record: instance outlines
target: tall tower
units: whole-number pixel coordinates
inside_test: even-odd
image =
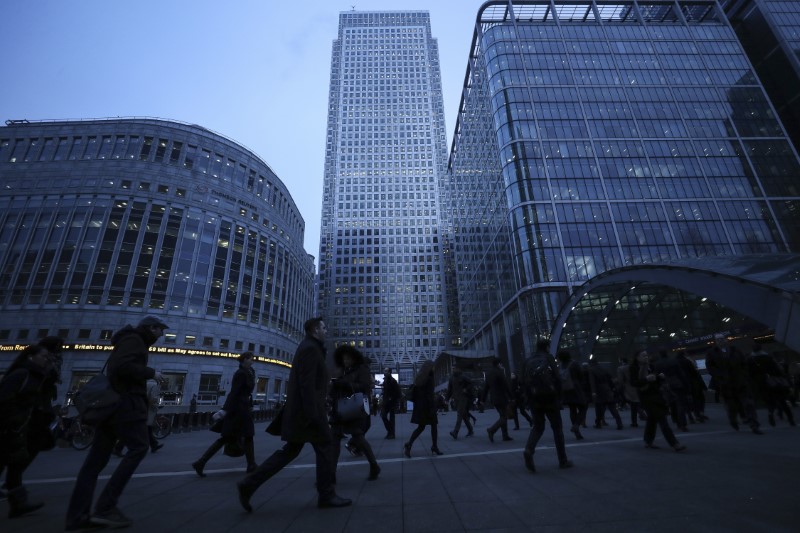
[[[433,358],[448,345],[443,263],[437,185],[446,168],[446,139],[437,41],[432,37],[428,12],[351,12],[340,13],[338,37],[333,43],[319,261],[319,313],[325,318],[333,344],[353,343],[372,360],[374,368],[387,367],[401,370],[401,378],[408,378],[418,362]]]

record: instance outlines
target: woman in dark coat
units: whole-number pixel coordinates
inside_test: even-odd
[[[192,466],[200,477],[205,477],[203,470],[208,460],[227,443],[243,439],[248,473],[254,471],[257,465],[254,458],[254,425],[252,413],[252,392],[255,386],[255,373],[252,368],[254,353],[249,351],[241,354],[239,358],[239,368],[234,375],[230,391],[221,411],[213,416],[222,416],[221,435]]]
[[[409,441],[404,444],[404,456],[410,458],[412,444],[424,430],[426,426],[430,426],[432,443],[431,452],[437,455],[443,454],[438,447],[438,423],[436,401],[434,389],[435,387],[433,371],[434,365],[433,361],[427,360],[422,365],[415,380],[412,396],[413,408],[411,419],[412,424],[417,424],[417,428],[413,431]]]
[[[338,399],[350,396],[356,393],[362,393],[369,399],[372,391],[373,381],[369,368],[362,353],[354,347],[347,345],[342,345],[336,349],[333,356],[335,365],[339,371],[339,377],[332,380],[331,397],[334,407]],[[370,444],[364,436],[370,422],[369,415],[365,413],[360,419],[344,422],[338,420],[334,410],[331,427],[333,431],[333,469],[335,473],[341,451],[341,440],[346,433],[351,435],[351,442],[367,459],[370,466],[368,480],[376,480],[381,470],[378,464]]]
[[[557,357],[559,361],[561,369],[562,393],[562,403],[568,406],[571,424],[571,430],[575,435],[576,439],[583,440],[584,438],[580,431],[580,427],[585,418],[588,406],[583,387],[582,371],[579,364],[575,361],[572,361],[570,351],[563,350],[558,352]]]
[[[656,374],[654,367],[650,362],[649,355],[646,350],[640,350],[635,353],[634,360],[630,368],[631,383],[637,388],[642,407],[647,415],[644,433],[645,448],[658,448],[653,443],[656,433],[656,426],[660,427],[664,437],[672,448],[679,452],[685,449],[685,446],[681,445],[675,436],[667,419],[669,412],[668,404],[664,398],[661,389],[666,380],[664,374]]]
[[[0,383],[0,469],[7,468],[6,478],[7,496],[9,504],[9,518],[15,518],[34,511],[43,506],[41,502],[29,503],[26,489],[22,483],[22,476],[38,449],[31,449],[32,443],[30,437],[32,430],[32,423],[35,419],[34,412],[45,404],[49,404],[49,390],[43,390],[43,385],[47,382],[50,364],[48,350],[42,346],[34,345],[25,348],[11,364]]]

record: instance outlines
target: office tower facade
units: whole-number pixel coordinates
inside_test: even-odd
[[[367,354],[375,369],[388,366],[401,371],[401,379],[408,379],[417,363],[434,357],[449,344],[443,291],[442,246],[439,223],[438,182],[446,167],[446,140],[437,41],[432,37],[428,12],[351,12],[340,13],[338,37],[333,43],[319,261],[318,311],[326,319],[333,344],[352,343]]]
[[[9,355],[47,335],[60,335],[69,344],[62,373],[62,394],[79,386],[104,365],[112,334],[126,324],[135,324],[148,313],[160,316],[170,327],[153,352],[151,363],[171,381],[164,391],[186,403],[197,393],[200,403],[215,404],[239,367],[235,357],[246,349],[255,353],[259,397],[268,400],[283,392],[295,346],[303,336],[303,322],[313,314],[313,259],[303,249],[304,221],[284,184],[259,157],[236,142],[195,125],[157,119],[108,119],[73,121],[10,121],[0,131],[0,349]]]
[[[562,305],[577,286],[610,269],[696,257],[797,251],[799,243],[800,190],[798,157],[731,27],[717,2],[598,2],[500,1],[486,3],[479,12],[447,175],[447,211],[452,221],[461,326],[465,347],[495,351],[517,363],[532,349],[537,337],[549,333]],[[580,352],[579,338],[561,338],[562,346]]]
[[[721,0],[720,4],[723,8],[739,38],[742,45],[796,148],[800,151],[800,56],[800,2],[793,0]]]

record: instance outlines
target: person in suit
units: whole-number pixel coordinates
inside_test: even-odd
[[[513,395],[508,382],[506,378],[502,361],[499,357],[495,357],[492,361],[492,367],[486,377],[486,382],[483,394],[483,401],[486,401],[487,396],[490,396],[493,404],[499,415],[498,420],[491,426],[487,430],[489,441],[494,442],[494,434],[499,430],[501,430],[503,441],[509,441],[513,440],[508,433],[508,425],[507,412],[509,404],[513,398]]]
[[[417,425],[410,437],[409,441],[404,444],[404,456],[410,459],[413,442],[419,437],[426,427],[430,426],[432,445],[431,450],[433,454],[440,455],[444,454],[438,449],[438,428],[437,407],[433,369],[434,365],[433,361],[426,360],[422,365],[415,379],[412,395],[413,409],[410,423]]]
[[[468,437],[473,435],[473,428],[469,418],[469,403],[471,399],[469,391],[471,387],[471,381],[465,376],[460,368],[455,367],[452,375],[449,381],[446,396],[454,401],[457,414],[457,418],[454,429],[450,433],[453,439],[457,439],[462,422],[465,424]]]
[[[356,393],[363,393],[368,399],[372,391],[373,381],[368,364],[360,351],[349,345],[341,345],[334,351],[334,362],[340,373],[339,377],[332,380],[331,399],[334,406],[338,400]],[[365,414],[357,420],[347,421],[341,421],[337,419],[337,414],[334,410],[333,417],[333,454],[334,460],[333,467],[335,476],[341,449],[341,440],[346,433],[351,435],[350,443],[366,457],[370,466],[368,480],[376,480],[381,470],[376,460],[373,450],[365,437],[365,433],[370,423],[369,415]]]
[[[319,508],[343,507],[351,505],[352,500],[340,497],[335,493],[334,484],[332,431],[328,422],[326,403],[330,378],[326,363],[326,352],[324,344],[327,333],[326,324],[320,316],[306,320],[304,325],[305,337],[296,350],[287,386],[286,400],[282,413],[281,438],[287,443],[236,484],[240,505],[248,512],[252,512],[251,497],[261,485],[294,460],[300,453],[306,443],[312,444],[316,457],[316,484]]]
[[[390,368],[384,368],[383,397],[381,407],[381,417],[387,432],[385,439],[395,439],[395,416],[397,412],[401,394],[400,387],[396,379],[392,376]]]
[[[220,437],[212,443],[199,459],[191,465],[199,477],[205,477],[204,468],[206,464],[226,443],[243,439],[245,456],[247,463],[246,472],[253,472],[257,466],[254,456],[254,424],[252,412],[252,392],[255,386],[255,372],[252,367],[255,353],[248,351],[239,355],[239,367],[233,377],[231,388],[222,409],[214,414],[215,420],[221,419]]]
[[[662,393],[662,387],[667,382],[664,374],[657,373],[655,366],[651,363],[650,356],[646,350],[638,350],[630,367],[631,382],[638,390],[641,404],[647,415],[644,433],[645,448],[658,448],[654,443],[657,427],[659,427],[665,439],[676,452],[684,451],[686,447],[679,442],[670,426],[667,418],[669,411],[668,404]]]

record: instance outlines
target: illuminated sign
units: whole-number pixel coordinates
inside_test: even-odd
[[[154,346],[149,349],[151,354],[162,354],[195,356],[216,357],[231,358],[235,359],[239,357],[239,353],[217,351],[189,348],[183,348],[163,346]],[[113,350],[113,345],[91,344],[78,343],[74,344],[63,344],[64,351],[101,351],[109,352]],[[253,359],[258,362],[268,363],[291,368],[291,364],[283,361],[256,355]],[[17,352],[21,351],[29,345],[24,344],[15,344],[11,345],[0,345],[0,353],[5,352]]]

